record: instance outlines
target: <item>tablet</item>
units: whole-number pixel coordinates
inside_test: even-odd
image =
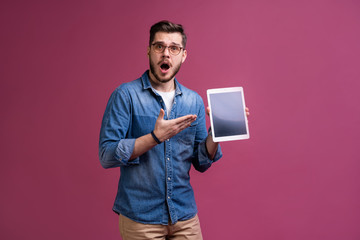
[[[248,123],[245,110],[245,103],[243,89],[242,87],[234,87],[230,88],[225,88],[211,89],[207,90],[207,94],[208,102],[210,109],[210,116],[212,136],[215,143],[216,142],[229,141],[234,140],[249,139],[249,134]]]

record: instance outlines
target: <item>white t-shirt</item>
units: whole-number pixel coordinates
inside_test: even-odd
[[[168,118],[170,113],[173,105],[175,94],[175,90],[168,92],[163,92],[155,90],[162,98],[165,104],[166,108],[165,110]]]

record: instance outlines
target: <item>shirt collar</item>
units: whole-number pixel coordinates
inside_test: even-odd
[[[143,86],[144,91],[146,89],[152,88],[150,89],[154,90],[153,89],[150,82],[149,75],[149,70],[147,70],[142,76],[141,78]],[[175,91],[175,95],[181,95],[182,93],[181,89],[181,85],[178,82],[176,78],[174,79],[176,88]]]

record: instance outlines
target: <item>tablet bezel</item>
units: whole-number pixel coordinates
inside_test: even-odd
[[[207,91],[208,105],[210,108],[210,121],[211,125],[212,137],[214,142],[222,142],[227,141],[240,140],[249,139],[250,137],[248,125],[248,122],[245,109],[246,105],[245,104],[244,92],[242,87],[232,87],[228,88],[224,88],[208,89]],[[215,131],[213,123],[213,119],[211,102],[210,97],[211,94],[224,93],[229,93],[231,92],[240,92],[243,105],[242,103],[243,108],[242,110],[245,117],[246,132],[248,132],[246,134],[236,135],[234,135],[218,137],[215,136]]]

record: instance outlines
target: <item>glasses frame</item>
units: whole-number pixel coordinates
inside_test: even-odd
[[[161,43],[157,42],[156,43],[152,43],[151,46],[160,45],[164,47],[162,51],[158,51],[155,47],[154,50],[157,53],[163,53],[167,47],[169,49],[169,53],[174,56],[176,56],[180,54],[180,53],[184,48],[177,45],[171,45],[167,46]],[[179,47],[180,49],[180,51],[176,54],[172,53],[170,47],[174,47],[172,46]]]

